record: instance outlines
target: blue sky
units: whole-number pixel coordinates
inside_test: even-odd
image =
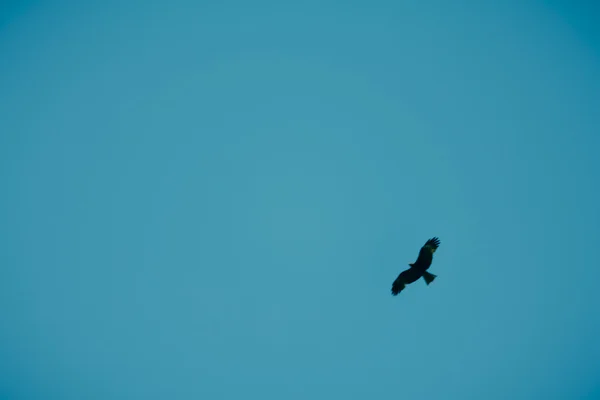
[[[599,7],[588,2],[479,2],[476,6],[453,2],[303,3],[232,2],[208,5],[197,2],[13,2],[0,7],[0,263],[0,397],[10,399],[332,399],[400,398],[405,399],[600,399],[600,274],[594,251],[599,235],[600,62]],[[442,239],[431,271],[439,276],[430,287],[418,281],[396,297],[390,296],[391,281],[416,258],[420,246],[433,235]]]

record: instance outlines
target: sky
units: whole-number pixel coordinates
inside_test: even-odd
[[[600,7],[589,1],[489,1],[269,2],[3,1],[0,13],[0,399],[290,399],[600,399],[600,274],[594,248],[600,239],[599,151],[600,147]],[[430,286],[418,280],[395,298],[390,292],[393,279],[415,259],[421,246],[433,235],[442,240],[430,271],[438,276]]]

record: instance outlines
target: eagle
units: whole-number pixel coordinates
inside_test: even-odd
[[[418,257],[415,263],[409,264],[410,268],[401,272],[394,282],[393,281],[391,292],[393,296],[397,295],[404,289],[406,285],[415,282],[422,276],[428,286],[437,276],[426,271],[431,265],[433,258],[433,254],[440,245],[440,241],[437,237],[433,237],[426,242],[420,250]]]

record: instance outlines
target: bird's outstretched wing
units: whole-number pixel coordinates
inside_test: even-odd
[[[425,244],[420,250],[419,255],[415,264],[419,264],[425,255],[432,256],[440,245],[440,241],[439,238],[435,237],[430,239],[425,243]]]
[[[391,291],[392,295],[395,296],[399,294],[405,287],[407,283],[406,280],[406,276],[409,272],[409,270],[406,270],[399,274],[399,275],[395,280],[393,283]]]
[[[391,291],[394,296],[401,292],[405,287],[406,285],[414,282],[422,276],[422,272],[414,268],[410,268],[401,272],[393,283]]]

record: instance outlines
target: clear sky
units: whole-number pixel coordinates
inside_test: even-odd
[[[590,1],[497,1],[313,2],[178,2],[56,1],[2,2],[0,13],[0,397],[4,399],[82,400],[173,399],[600,399],[600,273],[596,246],[600,239],[600,49],[599,6]],[[439,277],[429,286],[418,280],[397,297],[390,296],[391,284],[432,235],[442,239],[431,270]]]

